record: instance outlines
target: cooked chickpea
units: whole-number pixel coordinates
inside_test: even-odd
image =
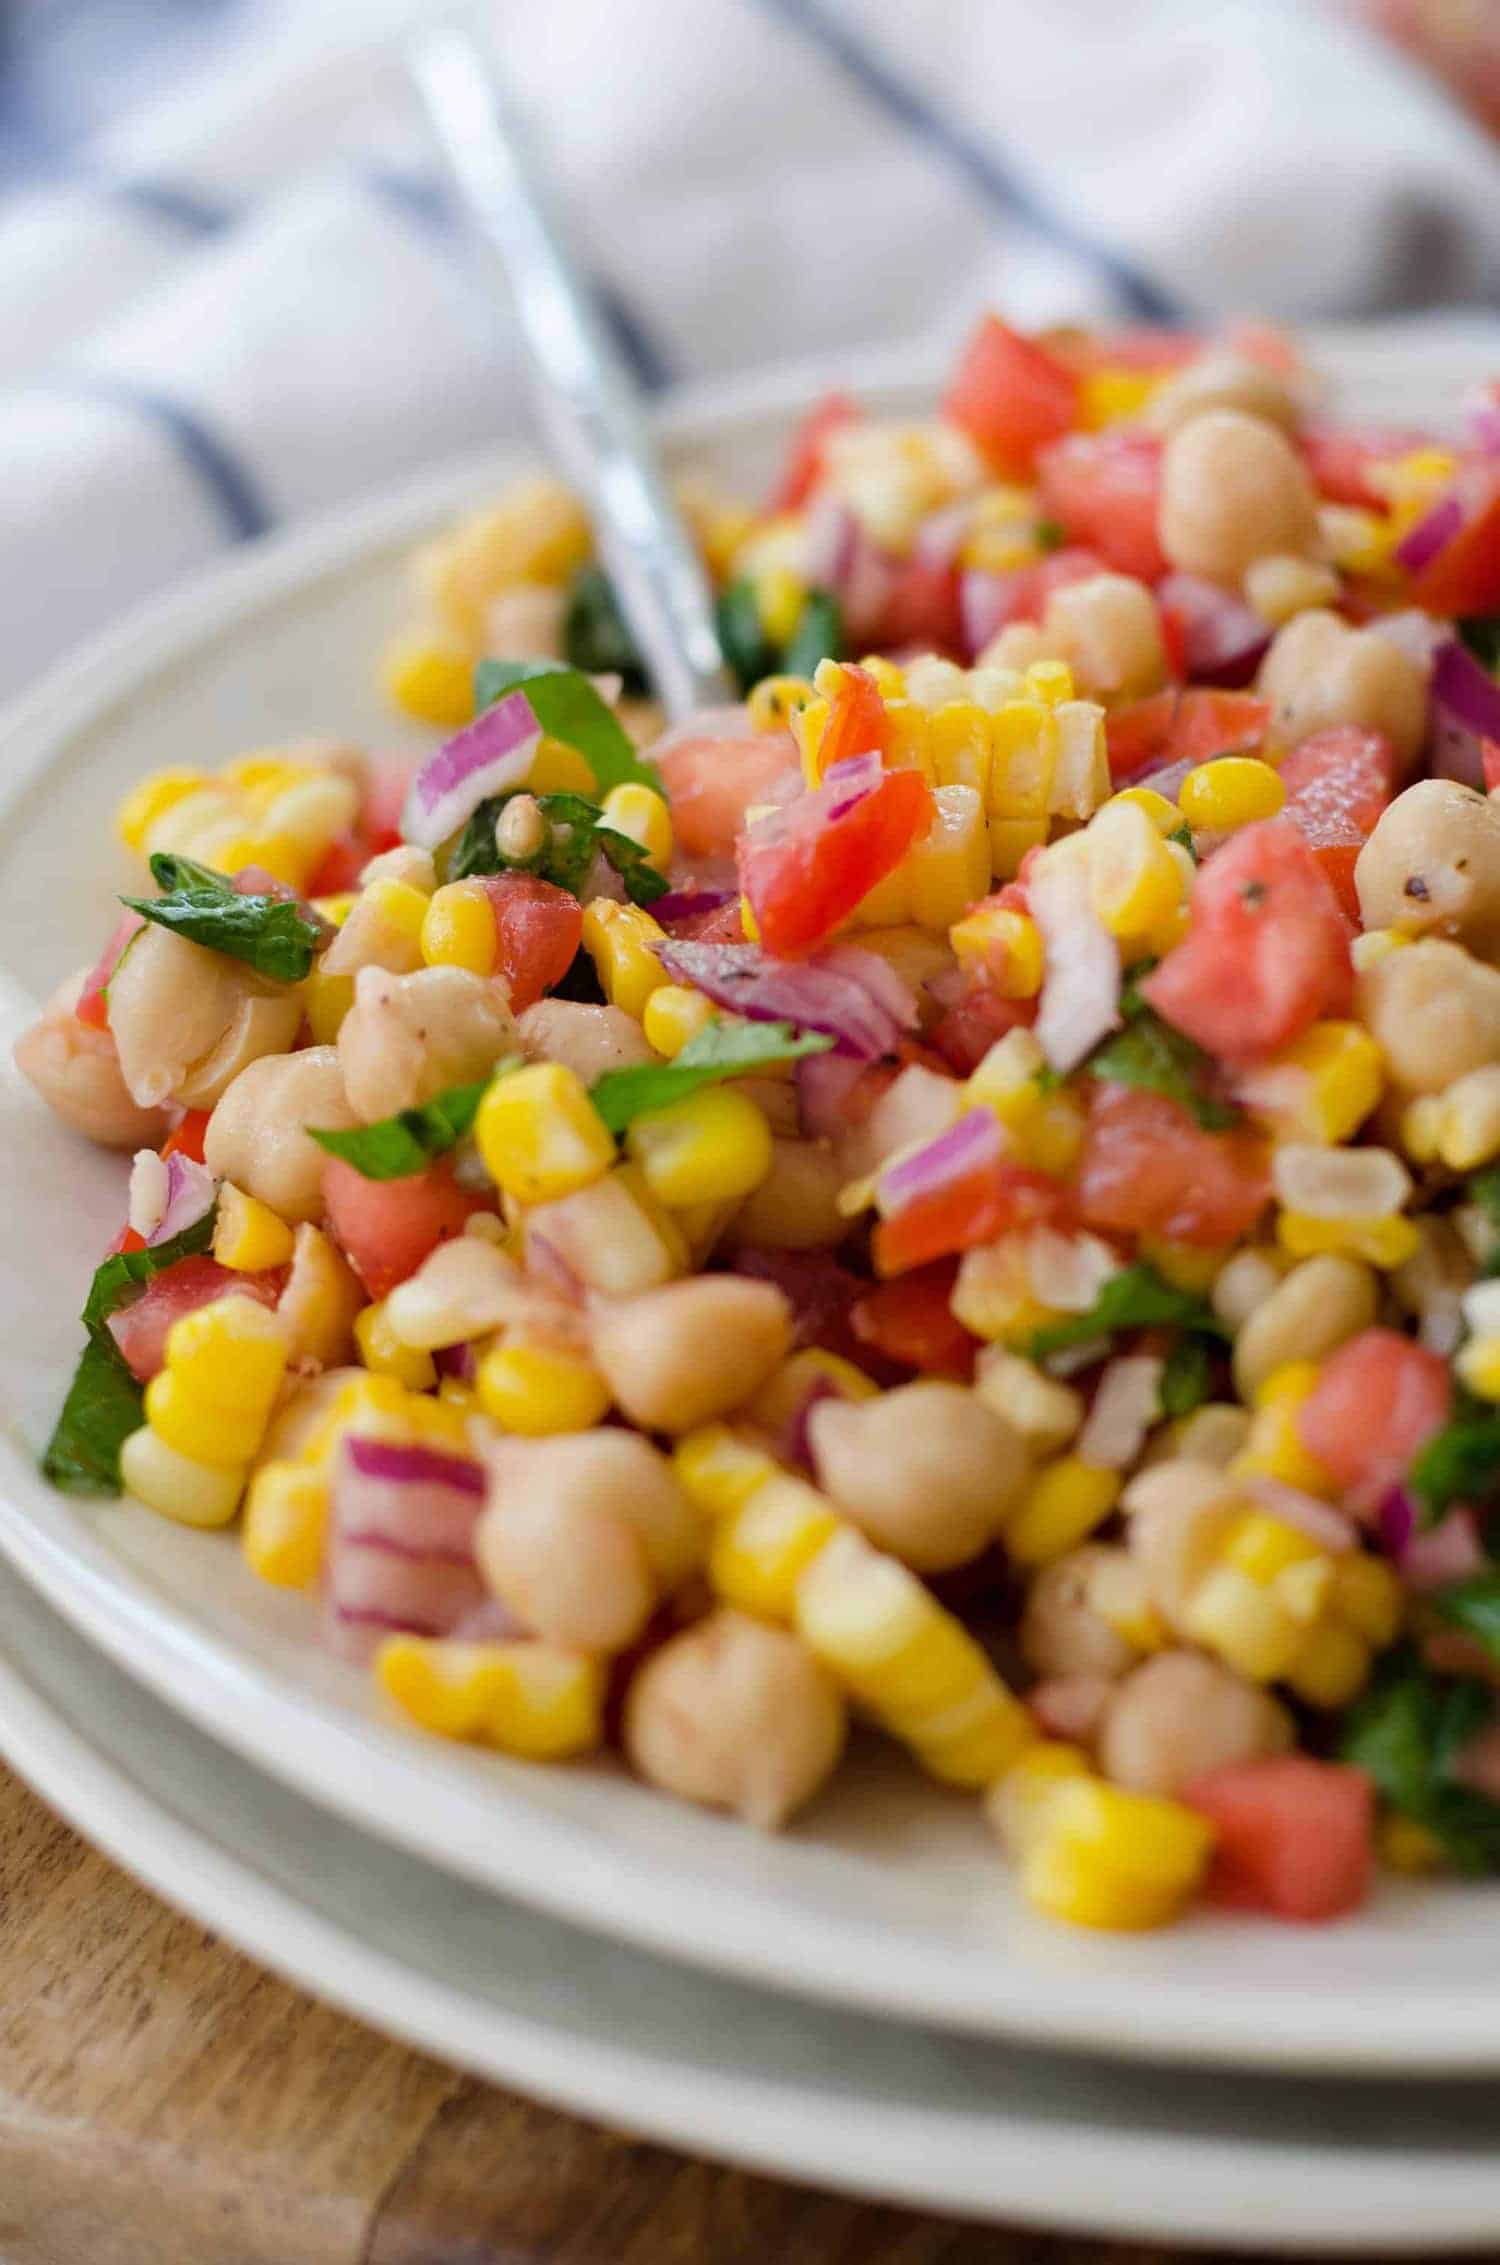
[[[659,1596],[679,1583],[695,1564],[701,1543],[701,1527],[668,1462],[648,1441],[622,1428],[603,1428],[534,1440],[508,1439],[491,1454],[491,1496],[476,1528],[475,1549],[481,1575],[493,1594],[540,1637],[565,1645],[605,1653],[623,1650],[641,1633]]]
[[[1237,1251],[1228,1259],[1215,1277],[1210,1294],[1210,1301],[1217,1318],[1231,1330],[1240,1330],[1253,1311],[1272,1295],[1289,1268],[1279,1251],[1250,1246]]]
[[[1145,1576],[1151,1602],[1170,1628],[1179,1629],[1194,1592],[1212,1565],[1243,1505],[1233,1484],[1216,1466],[1179,1457],[1145,1468],[1130,1481],[1122,1500],[1129,1517],[1126,1539],[1128,1551]]]
[[[1429,937],[1390,952],[1360,973],[1356,988],[1356,1012],[1381,1046],[1392,1081],[1409,1093],[1437,1093],[1470,1072],[1500,1059],[1500,971],[1481,962],[1458,944]]]
[[[1155,597],[1143,582],[1120,573],[1103,573],[1052,592],[1041,625],[1045,644],[1070,664],[1079,693],[1091,698],[1127,701],[1156,691],[1167,680],[1168,664]]]
[[[1294,1361],[1320,1361],[1375,1321],[1378,1301],[1376,1278],[1371,1268],[1358,1260],[1327,1252],[1304,1260],[1285,1275],[1273,1292],[1252,1311],[1239,1330],[1232,1353],[1233,1380],[1243,1400],[1249,1401],[1260,1383],[1276,1369]]]
[[[502,986],[457,966],[434,966],[397,976],[378,968],[363,968],[356,977],[354,1002],[338,1031],[338,1055],[349,1099],[359,1121],[372,1122],[433,1098],[449,1088],[479,1080],[516,1044],[516,1030]]]
[[[137,933],[121,958],[110,983],[109,1018],[125,1084],[136,1101],[148,1108],[170,1099],[192,1107],[212,1107],[248,1063],[282,1053],[293,1043],[303,1010],[298,990],[257,977],[244,963],[191,942],[153,923]]]
[[[851,1224],[838,1208],[838,1198],[846,1179],[830,1146],[798,1139],[778,1138],[773,1141],[770,1171],[741,1207],[733,1226],[738,1242],[760,1247],[806,1250],[829,1247],[845,1240]]]
[[[372,857],[361,870],[359,880],[362,889],[377,880],[397,881],[429,896],[435,892],[437,881],[434,860],[429,852],[414,845],[401,843]]]
[[[839,1761],[846,1734],[846,1709],[836,1685],[795,1636],[733,1611],[719,1610],[669,1640],[635,1673],[626,1701],[622,1728],[626,1755],[640,1775],[663,1790],[706,1806],[726,1809],[760,1829],[776,1829],[817,1792]]]
[[[1163,550],[1175,568],[1236,585],[1256,560],[1268,554],[1313,555],[1319,539],[1316,495],[1303,464],[1283,432],[1276,425],[1236,408],[1212,408],[1194,416],[1169,438],[1163,454],[1158,529]]]
[[[538,1293],[529,1289],[520,1268],[505,1252],[480,1235],[465,1233],[436,1246],[409,1277],[389,1292],[385,1312],[392,1333],[402,1345],[429,1351],[465,1342],[521,1317]]]
[[[81,975],[60,986],[37,1021],[16,1041],[13,1058],[17,1067],[51,1110],[66,1124],[100,1146],[130,1150],[160,1145],[169,1123],[164,1110],[139,1104],[127,1089],[112,1033],[80,1023],[74,1011],[83,980]]]
[[[727,1414],[756,1392],[792,1347],[791,1306],[774,1284],[724,1273],[683,1280],[601,1307],[593,1327],[593,1355],[617,1403],[631,1421],[650,1431],[682,1432]]]
[[[1300,421],[1301,404],[1286,380],[1263,364],[1229,350],[1208,350],[1166,380],[1154,393],[1147,408],[1146,422],[1168,436],[1207,411],[1231,410],[1276,426],[1293,435]]]
[[[305,1221],[296,1227],[289,1273],[276,1308],[287,1335],[289,1364],[307,1363],[326,1368],[353,1358],[353,1321],[367,1299],[363,1287],[348,1262],[326,1234]]]
[[[1426,778],[1410,786],[1386,808],[1357,858],[1355,876],[1364,927],[1433,933],[1460,941],[1483,959],[1500,958],[1500,807],[1478,791],[1448,779]]]
[[[529,1007],[517,1018],[516,1033],[521,1049],[528,1059],[547,1059],[572,1069],[586,1086],[610,1071],[652,1063],[658,1058],[647,1041],[638,1021],[620,1008],[545,997]]]
[[[808,1413],[808,1436],[818,1482],[869,1539],[920,1572],[944,1571],[976,1557],[998,1533],[1005,1513],[1024,1483],[1029,1461],[1019,1434],[976,1393],[952,1381],[920,1380],[861,1401],[821,1400]]]
[[[1091,1586],[1101,1567],[1131,1566],[1127,1551],[1115,1545],[1088,1543],[1042,1566],[1027,1592],[1019,1632],[1019,1646],[1026,1664],[1041,1678],[1103,1677],[1111,1680],[1123,1674],[1139,1656],[1137,1649],[1098,1613],[1091,1598]]]
[[[1105,1777],[1136,1792],[1173,1796],[1209,1770],[1288,1752],[1295,1738],[1290,1713],[1271,1695],[1202,1653],[1180,1650],[1160,1653],[1136,1666],[1113,1691],[1097,1735],[1098,1754]]]
[[[1205,1402],[1180,1422],[1169,1436],[1173,1453],[1186,1458],[1225,1468],[1246,1448],[1251,1426],[1251,1411],[1233,1402]]]
[[[345,1129],[358,1122],[346,1095],[335,1048],[322,1046],[253,1061],[237,1075],[213,1110],[204,1138],[204,1156],[210,1172],[235,1184],[292,1222],[317,1220],[323,1209],[322,1184],[327,1155],[305,1128]]]
[[[1424,743],[1427,727],[1427,672],[1419,662],[1376,628],[1356,629],[1330,610],[1314,609],[1299,613],[1276,633],[1260,669],[1257,690],[1271,706],[1271,735],[1289,749],[1321,730],[1348,724],[1385,733],[1394,751],[1399,772],[1409,771]]]

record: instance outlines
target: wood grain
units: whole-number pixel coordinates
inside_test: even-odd
[[[533,2106],[395,2045],[284,1985],[163,1907],[83,1843],[0,1768],[0,2258],[4,2265],[1168,2265],[1169,2253],[996,2230],[860,2203],[702,2163]]]

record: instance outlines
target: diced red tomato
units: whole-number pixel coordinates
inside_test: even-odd
[[[974,1071],[996,1041],[1016,1027],[1029,1027],[1035,1019],[1036,1000],[1006,1000],[986,985],[975,985],[965,992],[930,1031],[931,1042],[946,1064],[965,1077]]]
[[[1407,428],[1357,428],[1313,423],[1303,429],[1300,443],[1306,464],[1320,495],[1335,503],[1384,511],[1389,500],[1369,478],[1373,467],[1429,445],[1427,437]]]
[[[1076,371],[1038,342],[1022,337],[993,314],[985,316],[964,352],[943,402],[944,415],[968,434],[993,467],[1023,474],[1030,470],[1039,449],[1072,430],[1078,417],[1079,381]]]
[[[774,1247],[746,1247],[735,1253],[733,1271],[775,1284],[785,1294],[791,1305],[794,1348],[818,1346],[859,1363],[862,1351],[850,1325],[850,1310],[866,1285],[829,1250],[799,1251]]]
[[[1100,1081],[1093,1083],[1085,1141],[1073,1191],[1079,1213],[1087,1224],[1110,1233],[1139,1233],[1208,1246],[1232,1243],[1250,1231],[1271,1195],[1267,1144],[1246,1130],[1210,1131],[1198,1126],[1186,1109],[1166,1095]]]
[[[1473,463],[1462,468],[1452,487],[1464,509],[1463,524],[1454,538],[1412,579],[1410,601],[1431,613],[1448,616],[1488,614],[1500,609],[1500,462]]]
[[[162,1367],[166,1336],[176,1320],[233,1292],[248,1295],[267,1306],[275,1306],[284,1280],[284,1269],[249,1274],[225,1269],[205,1253],[180,1259],[155,1276],[144,1288],[139,1298],[110,1318],[107,1325],[131,1371],[139,1381],[146,1382]]]
[[[1153,583],[1165,572],[1168,564],[1157,535],[1157,521],[1161,442],[1139,430],[1122,428],[1094,434],[1073,434],[1041,452],[1036,471],[1045,508],[1062,526],[1071,542],[1091,547],[1111,568]]]
[[[957,563],[939,564],[914,557],[900,565],[881,614],[880,639],[883,648],[897,650],[910,646],[952,654],[960,652],[963,638],[959,593],[960,577]]]
[[[1294,340],[1282,329],[1259,318],[1238,316],[1229,319],[1223,328],[1222,343],[1231,352],[1253,361],[1280,376],[1293,377],[1301,367],[1301,358]]]
[[[883,753],[889,739],[889,724],[878,686],[868,671],[855,665],[844,666],[839,688],[831,706],[818,751],[818,766],[823,775],[843,760],[870,753]]]
[[[414,767],[414,759],[398,754],[387,754],[370,759],[358,829],[367,844],[365,857],[372,857],[398,845],[401,839],[400,819]]]
[[[1436,1353],[1388,1327],[1370,1327],[1342,1345],[1322,1365],[1312,1392],[1296,1411],[1297,1431],[1303,1444],[1342,1489],[1372,1508],[1389,1488],[1400,1483],[1421,1447],[1450,1418],[1452,1390],[1448,1366]]]
[[[897,1215],[876,1224],[872,1245],[876,1271],[883,1276],[900,1275],[929,1262],[986,1243],[1007,1230],[1053,1220],[1068,1202],[1068,1192],[1057,1179],[1021,1166],[988,1164],[912,1202]]]
[[[107,1249],[105,1255],[110,1256],[137,1251],[145,1247],[145,1238],[126,1223],[120,1230]]]
[[[1175,762],[1201,764],[1226,753],[1251,751],[1260,745],[1270,719],[1269,704],[1248,693],[1199,687],[1182,690],[1168,689],[1115,711],[1106,718],[1106,738],[1112,780],[1119,784]]]
[[[1245,827],[1205,862],[1193,888],[1188,933],[1141,986],[1146,997],[1162,1017],[1216,1056],[1233,1061],[1252,1059],[1292,1041],[1320,1015],[1345,1013],[1353,990],[1348,923],[1316,857],[1295,826],[1280,818]]]
[[[1147,771],[1162,767],[1169,759],[1166,750],[1182,693],[1170,688],[1146,698],[1137,700],[1109,713],[1106,718],[1106,743],[1112,782],[1117,785],[1125,783]]]
[[[1298,1921],[1326,1920],[1354,1911],[1366,1897],[1373,1867],[1374,1787],[1364,1771],[1298,1753],[1224,1766],[1205,1775],[1184,1789],[1181,1799],[1213,1823],[1217,1837],[1207,1890],[1216,1900]]]
[[[978,1348],[976,1341],[951,1312],[949,1303],[956,1275],[956,1262],[948,1259],[870,1288],[854,1305],[851,1316],[855,1338],[904,1368],[967,1380],[971,1377]]]
[[[1385,735],[1350,725],[1318,732],[1292,750],[1280,768],[1287,795],[1282,815],[1293,823],[1313,847],[1319,863],[1347,916],[1358,925],[1360,914],[1353,870],[1358,854],[1391,797],[1394,787],[1394,752]]]
[[[210,1112],[202,1109],[186,1110],[176,1127],[169,1133],[160,1150],[163,1160],[174,1154],[180,1154],[195,1162],[204,1163],[204,1143]]]
[[[374,853],[360,835],[350,831],[334,842],[308,883],[307,893],[310,899],[338,895],[357,889],[360,871]]]
[[[770,789],[797,766],[797,750],[789,732],[755,734],[726,732],[671,736],[652,751],[667,791],[678,848],[686,857],[731,856],[748,808],[764,801]]]
[[[772,513],[785,513],[800,509],[823,475],[826,444],[832,434],[847,425],[860,420],[864,412],[852,397],[837,390],[826,395],[804,418],[794,434],[781,475],[768,503]]]
[[[441,1159],[421,1173],[389,1180],[368,1179],[343,1159],[330,1157],[324,1167],[323,1192],[329,1227],[374,1300],[381,1299],[399,1283],[407,1279],[438,1244],[461,1233],[469,1216],[487,1207],[482,1198],[458,1187],[449,1159]]]
[[[1500,785],[1500,742],[1488,739],[1481,739],[1482,772],[1486,791],[1492,794]]]
[[[145,923],[143,915],[127,908],[122,912],[98,960],[85,978],[75,1010],[76,1018],[88,1027],[108,1029],[106,990],[127,944]]]
[[[484,877],[481,883],[494,913],[497,940],[495,972],[508,980],[512,1011],[519,1013],[539,999],[567,974],[581,942],[582,908],[572,893],[531,874],[509,873]]]

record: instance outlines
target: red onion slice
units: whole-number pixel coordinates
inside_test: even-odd
[[[465,823],[482,800],[523,784],[542,736],[535,714],[523,690],[517,689],[502,697],[451,738],[419,768],[411,784],[402,814],[401,829],[408,842],[433,851]]]
[[[1415,1592],[1425,1593],[1465,1579],[1485,1569],[1488,1559],[1476,1514],[1469,1505],[1455,1505],[1430,1529],[1413,1534],[1398,1556],[1398,1569],[1404,1582]]]
[[[980,1106],[969,1110],[947,1130],[915,1152],[895,1162],[881,1174],[876,1187],[876,1206],[883,1219],[894,1218],[913,1204],[986,1167],[1001,1165],[1008,1152],[1008,1144],[998,1118],[991,1109]]]
[[[1248,684],[1272,639],[1271,626],[1239,596],[1202,577],[1186,573],[1170,573],[1157,587],[1157,599],[1174,617],[1182,630],[1184,671],[1189,680],[1205,680],[1228,688]]]
[[[1431,685],[1431,742],[1428,760],[1433,773],[1485,791],[1483,742],[1500,742],[1500,690],[1470,651],[1455,637],[1439,646],[1434,658]]]
[[[1396,547],[1395,559],[1410,574],[1420,573],[1461,531],[1464,521],[1464,510],[1459,496],[1450,490],[1411,528]]]
[[[670,975],[705,992],[716,1003],[751,1020],[786,1021],[833,1036],[837,1050],[858,1060],[871,1061],[893,1050],[903,1027],[880,1000],[850,973],[812,959],[792,963],[766,958],[756,947],[671,941],[656,946],[656,954]]]
[[[206,1166],[175,1150],[166,1160],[167,1185],[165,1206],[156,1227],[146,1238],[148,1247],[154,1247],[173,1239],[203,1218],[216,1200],[218,1182]]]

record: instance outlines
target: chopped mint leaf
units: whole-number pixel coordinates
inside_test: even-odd
[[[298,900],[237,892],[227,877],[183,856],[159,852],[150,859],[151,872],[162,894],[154,899],[125,897],[120,900],[149,920],[197,944],[244,961],[263,977],[290,984],[305,978],[328,931]]]
[[[585,673],[557,661],[506,661],[489,659],[479,662],[475,675],[475,710],[482,711],[513,690],[523,690],[543,733],[575,749],[588,763],[601,796],[623,782],[645,783],[662,793],[662,782],[653,764],[638,756],[621,722]]]
[[[618,1135],[637,1116],[675,1103],[703,1087],[777,1064],[829,1050],[834,1041],[820,1032],[798,1032],[787,1022],[728,1022],[716,1017],[668,1063],[640,1065],[604,1074],[591,1089],[591,1101],[610,1130]]]
[[[1184,1332],[1175,1342],[1167,1355],[1159,1388],[1159,1402],[1162,1416],[1168,1420],[1177,1420],[1189,1414],[1210,1397],[1213,1373],[1213,1346],[1203,1334]]]
[[[577,895],[581,892],[596,854],[602,853],[623,882],[630,901],[647,906],[667,891],[668,881],[653,867],[640,843],[604,822],[599,804],[579,794],[562,792],[536,797],[545,824],[539,849],[524,859],[504,856],[496,839],[496,823],[511,795],[486,798],[466,822],[446,860],[446,878],[453,880],[512,871],[531,873]]]
[[[796,628],[781,657],[780,673],[810,679],[822,659],[839,660],[844,652],[842,610],[836,597],[829,591],[814,588],[806,597]]]
[[[1488,1685],[1471,1678],[1441,1679],[1425,1667],[1412,1647],[1405,1645],[1382,1660],[1373,1685],[1347,1710],[1340,1757],[1368,1772],[1386,1803],[1433,1834],[1457,1869],[1474,1876],[1500,1870],[1500,1804],[1454,1780],[1451,1768],[1464,1746],[1494,1720],[1495,1695]]]
[[[363,1177],[381,1181],[411,1176],[424,1171],[433,1160],[449,1152],[471,1129],[481,1101],[492,1079],[450,1089],[428,1102],[364,1126],[347,1129],[307,1128],[312,1138],[329,1153],[354,1167]],[[518,1059],[499,1064],[492,1077],[518,1065]]]
[[[1188,1110],[1199,1125],[1209,1130],[1224,1130],[1239,1122],[1239,1112],[1207,1088],[1213,1066],[1206,1052],[1155,1014],[1133,984],[1122,995],[1122,1008],[1127,1018],[1124,1028],[1103,1042],[1088,1058],[1084,1066],[1092,1076],[1164,1094]]]
[[[564,620],[563,641],[565,657],[570,666],[586,674],[619,674],[626,691],[639,697],[649,692],[648,672],[619,609],[612,583],[600,567],[591,563],[580,568],[572,583]]]
[[[1211,1307],[1202,1298],[1171,1285],[1145,1262],[1126,1267],[1106,1281],[1091,1308],[1035,1332],[1028,1349],[1034,1359],[1120,1331],[1153,1326],[1177,1326],[1220,1339],[1226,1334]]]
[[[1480,1573],[1433,1592],[1427,1600],[1440,1617],[1473,1639],[1500,1662],[1500,1571]]]
[[[728,586],[718,597],[715,610],[719,639],[725,662],[742,695],[747,695],[754,685],[777,670],[777,654],[762,621],[756,592],[752,582],[742,579]]]
[[[1500,1489],[1500,1416],[1471,1409],[1462,1411],[1425,1442],[1412,1464],[1406,1482],[1424,1515],[1424,1524],[1435,1523],[1455,1501],[1481,1503]]]

